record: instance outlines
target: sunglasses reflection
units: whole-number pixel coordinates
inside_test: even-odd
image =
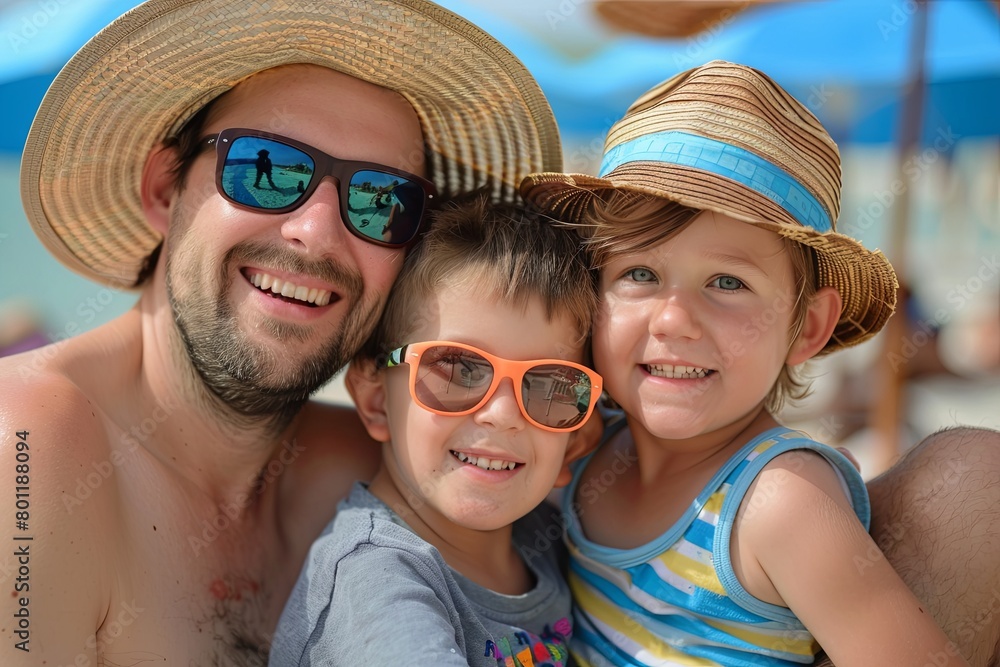
[[[305,193],[314,173],[314,161],[307,154],[292,147],[270,140],[254,137],[240,137],[233,142],[226,157],[222,185],[227,194],[235,200],[247,206],[265,209],[276,209],[289,206]],[[261,183],[266,179],[266,186]]]
[[[352,176],[348,189],[349,193],[348,210],[355,228],[373,238],[389,240],[392,234],[392,226],[398,216],[405,208],[399,199],[400,181],[398,176],[372,171],[359,171]]]
[[[230,197],[247,206],[265,209],[278,209],[290,206],[312,190],[316,162],[308,153],[283,143],[261,137],[238,137],[232,144],[225,161],[222,186]],[[411,237],[423,211],[424,192],[420,186],[398,175],[374,170],[359,170],[352,174],[346,188],[348,223],[357,231],[370,238],[391,243],[398,242],[401,236]],[[345,190],[341,184],[341,196]]]
[[[352,225],[366,235],[388,242],[392,241],[398,227],[402,226],[402,233],[410,233],[414,220],[418,220],[422,214],[423,191],[419,186],[395,175],[374,171],[359,171],[352,176],[349,188],[348,209]]]

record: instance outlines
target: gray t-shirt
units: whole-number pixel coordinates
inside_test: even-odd
[[[437,549],[414,534],[396,513],[370,493],[364,485],[356,484],[348,498],[339,504],[336,518],[315,542],[279,622],[270,653],[270,666],[307,665],[391,666],[418,664],[495,667],[509,664],[505,658],[517,657],[522,665],[565,667],[568,659],[567,645],[571,631],[571,597],[559,567],[564,548],[557,509],[545,504],[514,524],[513,540],[537,580],[536,586],[526,594],[513,596],[495,593],[463,577],[447,565]]]

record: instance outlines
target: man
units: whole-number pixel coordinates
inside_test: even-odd
[[[57,79],[36,118],[23,160],[23,190],[30,221],[58,259],[96,281],[143,290],[135,309],[101,328],[46,349],[0,361],[0,476],[3,552],[0,575],[12,591],[2,610],[3,665],[264,665],[271,633],[312,541],[352,482],[372,475],[378,457],[352,412],[306,401],[311,391],[348,360],[376,320],[414,229],[395,221],[388,239],[366,237],[345,199],[355,166],[327,158],[375,164],[380,172],[402,174],[430,200],[486,185],[497,199],[509,199],[523,174],[561,168],[556,125],[536,85],[520,64],[477,28],[423,0],[328,1],[275,0],[263,5],[222,0],[153,0],[119,20],[86,46]],[[991,435],[966,430],[922,445],[910,469],[898,468],[874,491],[879,534],[895,539],[886,551],[956,640],[974,633],[965,650],[995,645],[1000,606],[989,607],[1000,545],[980,535],[1000,524],[1000,456]],[[259,144],[276,136],[317,166],[302,191],[260,202],[240,187]],[[387,665],[403,663],[409,647],[391,648]]]
[[[511,199],[523,174],[561,166],[555,121],[533,78],[502,46],[462,19],[424,0],[352,2],[272,1],[265,6],[228,0],[154,0],[122,18],[92,41],[59,76],[39,112],[25,151],[23,175],[29,219],[58,258],[94,280],[143,290],[134,310],[100,328],[36,353],[5,359],[0,367],[2,446],[3,577],[13,596],[4,597],[0,665],[264,665],[271,634],[311,544],[355,479],[369,478],[379,457],[353,412],[307,402],[307,396],[347,362],[374,326],[422,213],[434,199],[486,185],[497,199]],[[374,176],[405,181],[418,194],[387,236],[366,237],[346,203],[350,183]],[[303,165],[304,192],[282,193],[274,204],[253,188],[254,160],[262,144],[282,163]]]

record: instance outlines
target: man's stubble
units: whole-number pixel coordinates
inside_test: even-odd
[[[288,249],[247,241],[237,244],[227,252],[218,266],[198,266],[196,262],[184,262],[185,255],[197,257],[197,241],[190,237],[190,225],[181,219],[181,205],[174,208],[166,245],[166,286],[174,321],[186,354],[204,386],[216,397],[240,416],[256,421],[267,420],[280,429],[300,410],[311,394],[347,364],[374,328],[385,302],[385,294],[364,294],[362,274],[328,258],[313,262]],[[231,267],[251,264],[296,274],[314,276],[338,286],[340,300],[353,304],[328,338],[316,344],[315,353],[299,354],[296,362],[270,347],[253,341],[250,333],[241,329],[230,295],[232,279],[239,274]],[[316,340],[315,328],[267,317],[258,325],[265,336],[292,344]]]

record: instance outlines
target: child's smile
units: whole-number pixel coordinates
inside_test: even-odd
[[[649,373],[654,376],[669,379],[703,379],[715,371],[710,369],[681,364],[647,364],[646,368]]]
[[[523,462],[520,462],[508,460],[501,455],[471,454],[469,453],[451,450],[451,454],[460,461],[485,471],[512,471],[519,466],[523,466]]]

